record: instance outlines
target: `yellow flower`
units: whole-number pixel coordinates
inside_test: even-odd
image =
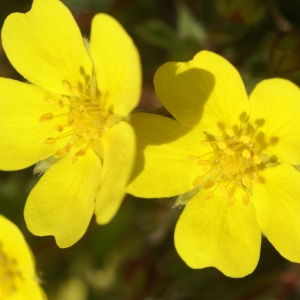
[[[14,300],[30,299],[34,300],[47,299],[43,291],[38,284],[38,280],[35,271],[35,263],[31,252],[20,230],[10,221],[1,215],[0,216],[0,226],[1,230],[0,237],[0,300]]]
[[[261,235],[265,235],[282,256],[294,262],[300,262],[300,175],[295,166],[300,164],[300,133],[299,126],[300,104],[300,90],[292,83],[283,79],[271,79],[260,82],[248,97],[243,83],[237,71],[227,60],[213,53],[204,51],[198,53],[192,60],[186,63],[169,62],[159,68],[154,79],[155,88],[159,98],[176,120],[152,114],[139,113],[134,116],[133,123],[136,129],[139,150],[136,169],[128,191],[134,195],[142,197],[167,197],[184,194],[179,196],[178,205],[186,204],[175,228],[175,245],[179,254],[188,265],[193,268],[216,267],[229,277],[241,277],[253,272],[258,262],[260,253]]]
[[[0,108],[0,169],[5,170],[15,170],[25,168],[37,162],[42,161],[36,168],[36,172],[46,172],[31,192],[25,205],[25,220],[30,231],[38,236],[54,235],[57,243],[60,247],[68,247],[80,239],[85,232],[92,216],[95,212],[97,223],[104,224],[110,221],[118,209],[125,194],[125,188],[129,179],[134,161],[135,151],[135,138],[133,129],[127,121],[127,116],[138,102],[141,85],[141,72],[138,52],[130,37],[116,20],[105,14],[97,14],[92,21],[90,44],[82,39],[81,33],[68,9],[59,0],[34,0],[31,10],[27,14],[15,13],[6,18],[2,31],[2,40],[4,49],[11,63],[31,84],[0,78],[0,91],[1,95]]]

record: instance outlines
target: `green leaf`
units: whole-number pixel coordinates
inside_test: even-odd
[[[177,8],[178,17],[177,24],[177,29],[180,40],[187,40],[189,39],[197,42],[202,45],[203,44],[204,44],[207,36],[206,32],[204,28],[200,22],[194,17],[190,9],[186,5],[182,4],[180,4]]]
[[[169,25],[164,22],[157,19],[150,19],[145,22],[140,26],[138,27],[136,31],[140,38],[149,44],[160,48],[168,49],[172,49],[177,40],[175,31]]]

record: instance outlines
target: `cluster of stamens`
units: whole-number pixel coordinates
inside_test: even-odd
[[[18,280],[22,280],[22,275],[18,268],[18,266],[16,260],[9,258],[3,251],[1,243],[0,244],[0,299],[5,299],[16,291],[17,287],[16,284]]]
[[[227,199],[229,207],[236,202],[236,195],[237,189],[241,189],[242,193],[242,200],[245,205],[249,203],[253,182],[256,178],[258,169],[269,159],[263,154],[259,153],[255,147],[251,142],[251,137],[248,135],[236,135],[232,128],[225,130],[224,138],[203,141],[203,144],[208,146],[210,150],[206,154],[201,157],[192,157],[201,167],[203,174],[204,175],[196,177],[194,184],[196,186],[202,185],[202,187],[206,192],[205,199],[213,199],[217,191]]]
[[[58,105],[65,111],[60,114],[47,113],[42,115],[39,120],[41,122],[47,122],[55,119],[57,122],[52,129],[58,134],[45,139],[44,143],[54,145],[59,139],[69,138],[68,143],[62,148],[57,149],[54,155],[55,158],[60,158],[69,153],[71,149],[77,149],[73,157],[73,162],[76,162],[78,158],[84,155],[89,147],[93,147],[100,141],[106,129],[106,122],[108,117],[108,113],[102,110],[99,104],[99,91],[89,89],[83,92],[76,88],[71,86],[68,82],[64,81],[63,85],[68,93],[73,95],[71,96],[62,95],[60,99],[56,99],[48,97],[44,99],[46,102]]]

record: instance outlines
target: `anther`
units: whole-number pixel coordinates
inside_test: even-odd
[[[251,153],[248,149],[244,149],[242,152],[242,156],[247,159],[250,158],[251,158]]]
[[[254,163],[258,165],[262,163],[262,159],[260,155],[254,155],[253,159]]]
[[[205,189],[209,189],[214,186],[214,181],[210,179],[208,180],[203,184],[203,188]]]
[[[228,198],[228,205],[231,206],[234,204],[235,204],[236,200],[236,198],[234,196],[236,189],[234,186],[233,188],[229,188],[228,191],[227,200]]]
[[[247,135],[243,135],[240,137],[240,141],[244,143],[245,144],[249,144],[251,140],[251,137]]]
[[[235,136],[234,130],[231,128],[227,128],[225,131],[225,132],[228,136],[232,138],[233,137]]]
[[[45,96],[44,101],[48,103],[53,104],[57,101],[56,100],[50,97],[46,97]]]
[[[223,149],[227,148],[227,144],[223,141],[221,141],[217,143],[218,148],[222,150],[225,150]]]
[[[197,176],[194,181],[193,184],[194,186],[198,186],[199,185],[203,182],[203,178],[201,176]]]
[[[64,89],[68,90],[66,91],[71,91],[71,86],[69,82],[64,80],[62,83]]]
[[[228,206],[233,206],[235,204],[236,200],[234,196],[230,196],[229,198],[228,196]]]
[[[56,139],[52,137],[47,138],[46,141],[45,139],[43,143],[46,144],[52,145],[56,143]]]
[[[53,129],[54,130],[60,132],[64,131],[63,130],[63,126],[64,125],[58,124],[54,126]]]
[[[61,149],[58,149],[54,155],[55,158],[60,158],[64,156],[66,154],[67,154],[68,151],[64,148],[59,148]]]
[[[270,159],[270,158],[267,154],[263,153],[262,154],[261,152],[260,157],[263,163],[264,162],[265,163],[269,161]]]
[[[86,151],[82,149],[78,150],[75,155],[76,156],[78,156],[76,157],[82,156],[86,154]]]
[[[71,90],[75,97],[80,98],[81,94],[80,92],[77,88],[73,87],[71,87]]]
[[[227,186],[221,185],[219,188],[219,190],[224,197],[227,197],[228,195],[228,191],[226,187]]]
[[[41,116],[40,116],[39,120],[40,122],[44,122],[51,121],[53,118],[53,113],[47,113],[45,114]]]
[[[250,197],[249,197],[248,193],[244,193],[246,194],[243,194],[242,200],[244,205],[248,205],[249,201],[250,201]]]
[[[201,141],[200,144],[204,146],[211,146],[212,143],[208,141]]]
[[[242,184],[248,189],[251,185],[251,180],[247,177],[243,177],[242,180]]]
[[[64,96],[63,95],[61,100],[63,105],[65,105],[69,106],[70,105],[70,101],[69,97]]]

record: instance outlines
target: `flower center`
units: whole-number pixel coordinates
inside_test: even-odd
[[[224,196],[227,198],[229,207],[236,202],[236,193],[237,189],[242,189],[242,199],[244,204],[248,204],[252,190],[253,182],[257,175],[257,171],[269,160],[268,156],[262,153],[259,153],[255,146],[251,142],[251,136],[244,134],[238,135],[230,128],[225,131],[224,137],[221,139],[217,139],[210,137],[208,141],[202,142],[211,149],[206,154],[201,157],[190,157],[200,165],[204,174],[195,178],[194,186],[202,185],[202,187],[206,192],[205,198],[210,199],[214,197],[217,190]]]
[[[23,278],[21,273],[18,268],[17,261],[8,257],[3,250],[2,244],[0,242],[0,299],[5,299],[12,294],[17,291],[17,281],[19,280],[23,280]]]
[[[46,144],[54,144],[59,140],[63,138],[70,137],[69,142],[63,147],[58,149],[53,156],[56,158],[60,158],[69,153],[71,149],[76,149],[75,153],[72,160],[74,164],[79,157],[83,156],[91,146],[99,156],[102,157],[102,145],[101,140],[106,131],[118,118],[108,111],[102,109],[99,100],[101,95],[97,88],[95,78],[93,78],[91,84],[85,89],[79,85],[78,88],[71,86],[67,81],[63,81],[63,85],[66,90],[72,96],[62,96],[58,99],[48,97],[43,100],[58,105],[62,108],[67,108],[67,112],[61,114],[55,115],[52,113],[48,113],[41,115],[39,121],[43,122],[51,121],[55,119],[58,121],[53,128],[57,135],[48,138],[43,142]]]

